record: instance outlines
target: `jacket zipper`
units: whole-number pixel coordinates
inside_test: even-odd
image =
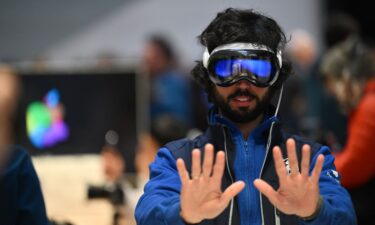
[[[248,152],[248,144],[247,140],[243,140],[245,152]]]

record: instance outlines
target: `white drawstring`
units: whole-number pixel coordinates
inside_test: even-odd
[[[272,122],[269,132],[268,137],[266,149],[266,156],[267,157],[269,150],[272,138],[272,133],[274,125],[275,122]],[[274,115],[276,118],[277,116],[281,102],[281,101],[283,94],[283,84],[281,87],[278,101]],[[262,221],[262,225],[264,225],[264,218],[262,198],[261,193],[260,195],[260,201]],[[260,178],[263,171],[264,166],[266,159],[266,158],[265,158],[263,162],[259,177]],[[275,220],[278,221],[276,220],[280,221],[279,218],[275,212]]]
[[[230,171],[228,156],[227,147],[227,141],[226,134],[224,128],[222,128],[224,135],[224,146],[226,161],[226,165],[231,181],[232,185],[234,182],[234,180],[232,175]],[[230,225],[232,224],[233,208],[234,203],[234,199],[232,198],[231,200],[229,216],[228,225]]]

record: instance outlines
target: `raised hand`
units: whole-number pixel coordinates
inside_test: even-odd
[[[254,182],[255,187],[270,200],[271,203],[279,210],[286,214],[294,214],[301,217],[308,217],[314,214],[317,208],[320,194],[319,193],[319,179],[324,160],[324,155],[318,155],[314,169],[309,177],[310,155],[310,146],[305,144],[302,148],[302,153],[301,170],[299,170],[298,162],[297,158],[295,141],[292,139],[287,139],[287,150],[290,168],[290,175],[287,171],[283,159],[281,151],[279,147],[274,147],[273,154],[276,171],[279,178],[279,189],[276,191],[268,184],[264,181],[260,179],[256,179]]]
[[[240,181],[236,182],[231,185],[223,192],[221,190],[221,183],[225,165],[225,154],[223,151],[219,151],[216,155],[215,165],[213,165],[214,153],[214,146],[208,143],[205,147],[205,155],[203,165],[201,165],[200,149],[194,149],[192,152],[192,160],[191,179],[182,159],[177,159],[177,167],[182,184],[180,198],[181,212],[181,216],[184,221],[190,223],[198,223],[205,219],[209,219],[214,218],[220,214],[227,206],[232,198],[238,194],[245,186],[244,182]]]

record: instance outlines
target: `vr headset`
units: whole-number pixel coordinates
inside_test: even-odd
[[[207,47],[203,55],[203,65],[208,71],[210,80],[218,86],[227,87],[241,80],[246,80],[258,87],[268,87],[274,84],[278,78],[282,63],[281,50],[276,53],[268,47],[264,45],[258,45],[250,43],[230,43],[232,44],[227,44],[216,47],[210,54],[207,49]]]

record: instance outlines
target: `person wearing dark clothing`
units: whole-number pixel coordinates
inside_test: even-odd
[[[150,166],[150,181],[146,184],[143,195],[138,202],[135,214],[138,225],[155,224],[202,224],[206,225],[227,224],[277,225],[310,224],[349,225],[356,223],[355,214],[349,194],[340,184],[340,177],[335,168],[333,158],[328,147],[305,140],[295,135],[285,133],[278,122],[277,116],[283,92],[283,83],[291,72],[291,65],[283,54],[287,39],[276,21],[253,10],[242,10],[229,8],[219,13],[199,37],[201,44],[206,47],[202,61],[198,62],[191,73],[206,91],[213,105],[209,113],[209,126],[205,133],[192,140],[182,139],[167,144],[158,151],[156,159]],[[272,97],[280,90],[276,107],[270,104]]]
[[[45,205],[43,196],[38,177],[33,165],[30,157],[26,151],[22,148],[17,146],[10,147],[7,151],[9,155],[0,171],[0,224],[9,225],[47,225],[49,222],[46,213]]]
[[[191,88],[190,81],[187,76],[183,73],[179,67],[177,55],[168,40],[161,36],[155,35],[150,37],[146,45],[143,53],[142,70],[148,77],[150,81],[150,121],[157,120],[157,119],[166,115],[177,119],[187,127],[191,122],[192,117],[191,108]]]

